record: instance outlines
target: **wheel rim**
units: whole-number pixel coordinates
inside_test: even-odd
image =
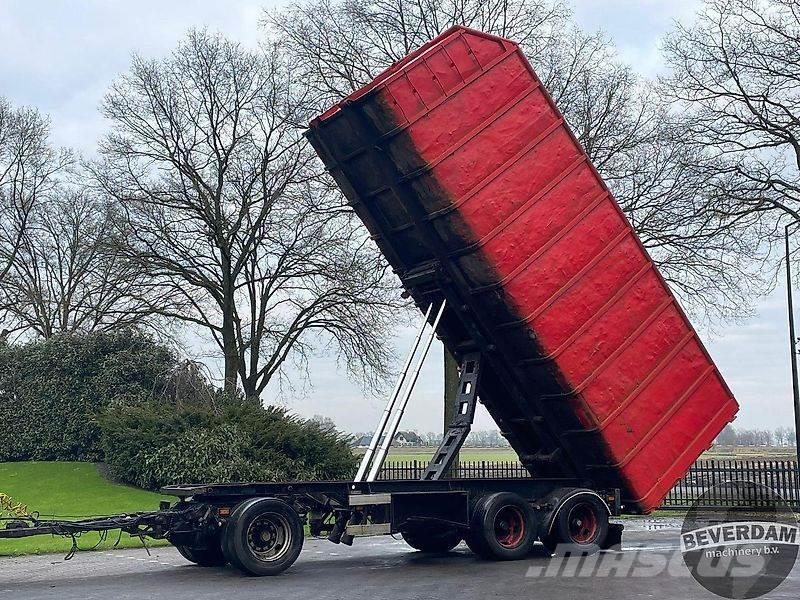
[[[518,547],[525,535],[525,519],[521,510],[515,506],[504,506],[497,513],[494,520],[494,531],[496,540],[502,547],[511,549]]]
[[[596,537],[598,529],[598,517],[595,509],[593,505],[587,502],[581,502],[573,507],[570,511],[568,517],[569,534],[572,542],[579,544],[588,544],[594,541]]]
[[[247,530],[247,544],[254,557],[261,561],[270,562],[278,560],[286,554],[291,546],[293,534],[288,521],[283,515],[272,513],[264,513],[252,521]]]

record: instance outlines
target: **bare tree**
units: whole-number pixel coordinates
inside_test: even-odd
[[[731,424],[727,424],[721,433],[717,437],[714,442],[715,445],[728,445],[732,446],[737,444],[737,432]]]
[[[686,140],[682,127],[674,123],[667,109],[657,106],[641,125],[635,143],[613,153],[601,169],[637,233],[667,281],[697,318],[704,318],[709,325],[718,320],[726,321],[748,316],[754,299],[769,291],[775,280],[768,275],[769,248],[760,243],[765,232],[762,224],[753,219],[733,219],[719,208],[720,199],[715,178],[699,166],[707,160],[697,148]]]
[[[397,293],[371,243],[350,212],[343,210],[339,199],[319,184],[318,166],[301,133],[307,118],[302,79],[297,79],[274,46],[252,53],[218,36],[192,31],[169,58],[151,62],[135,57],[131,70],[115,83],[106,97],[102,109],[114,129],[99,148],[103,159],[93,169],[101,188],[119,201],[125,211],[122,252],[150,273],[150,285],[178,304],[151,303],[151,312],[197,325],[207,331],[222,351],[226,392],[233,393],[239,380],[248,397],[258,397],[289,359],[302,365],[317,348],[333,348],[352,373],[380,378],[388,366],[386,340],[396,306]]]
[[[34,108],[14,108],[0,96],[0,283],[4,280],[15,261],[34,206],[51,192],[56,182],[56,174],[70,164],[71,158],[69,151],[52,148],[49,140],[49,121]]]
[[[541,79],[568,120],[589,154],[601,170],[620,152],[636,146],[656,121],[652,94],[641,94],[634,71],[617,59],[613,45],[602,33],[586,34],[575,25],[567,7],[561,2],[549,0],[394,0],[310,0],[264,15],[269,37],[285,45],[291,54],[293,65],[316,93],[314,100],[320,110],[370,82],[376,75],[413,50],[454,25],[465,25],[515,40],[521,44]]]
[[[781,446],[787,445],[789,441],[791,432],[787,427],[782,426],[775,429],[774,433],[774,437],[776,445]]]
[[[783,233],[781,225],[800,219],[800,64],[797,59],[800,48],[800,4],[795,0],[708,0],[692,25],[678,25],[665,42],[665,54],[673,73],[663,81],[663,90],[675,104],[675,118],[687,139],[696,149],[694,160],[687,161],[687,166],[709,181],[715,196],[715,208],[738,231],[748,230],[757,233],[760,243],[768,247]]]
[[[10,264],[2,289],[5,311],[5,326],[9,332],[17,332],[21,335],[48,338],[56,334],[104,330],[144,324],[149,318],[145,297],[149,289],[147,275],[137,264],[125,259],[115,248],[114,206],[106,199],[97,197],[87,190],[61,186],[51,191],[49,198],[38,202],[29,213],[28,225],[22,233],[16,257]]]
[[[667,118],[662,97],[617,57],[613,45],[603,34],[582,32],[573,22],[569,11],[562,3],[536,0],[413,0],[313,0],[265,15],[268,36],[288,47],[294,67],[316,92],[312,100],[320,110],[356,90],[407,53],[453,25],[463,24],[519,41],[538,74],[609,185],[659,267],[692,312],[711,321],[746,315],[751,300],[769,288],[769,282],[759,277],[763,249],[751,231],[731,233],[730,221],[717,210],[713,181],[689,171],[685,165],[690,148],[680,130]]]
[[[526,43],[532,52],[545,47],[559,34],[558,28],[564,24],[568,12],[563,4],[537,0],[525,1],[511,0],[357,0],[346,2],[334,0],[313,0],[306,3],[297,3],[284,10],[265,14],[266,23],[280,33],[278,37],[289,44],[293,53],[293,64],[318,94],[317,102],[328,105],[368,83],[374,76],[418,47],[455,24],[467,25],[516,39]]]

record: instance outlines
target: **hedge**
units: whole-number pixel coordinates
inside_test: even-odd
[[[179,360],[170,350],[137,331],[126,331],[55,337],[50,340],[13,346],[0,346],[0,440],[0,462],[53,460],[107,462],[111,475],[122,482],[153,490],[170,483],[196,483],[205,481],[321,479],[347,478],[356,469],[348,438],[331,429],[300,418],[279,407],[266,408],[238,397],[226,398],[191,362]]]
[[[102,432],[102,445],[106,462],[113,477],[122,482],[153,490],[169,484],[186,483],[315,479],[342,479],[352,476],[355,469],[355,459],[349,447],[348,438],[331,429],[327,429],[314,422],[301,419],[281,408],[273,407],[266,408],[235,400],[215,406],[185,406],[176,410],[174,405],[158,402],[106,412],[98,418]]]
[[[126,330],[121,332],[56,337],[40,342],[0,347],[0,405],[2,409],[0,420],[0,462],[37,460],[96,461],[102,458],[99,443],[100,433],[94,418],[97,413],[112,405],[129,406],[139,404],[162,394],[176,366],[176,359],[170,352],[141,333]]]

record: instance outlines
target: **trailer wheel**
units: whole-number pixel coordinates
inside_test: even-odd
[[[303,545],[304,537],[303,527],[299,517],[294,509],[282,500],[271,498],[260,498],[241,503],[234,511],[224,527],[222,541],[222,549],[229,562],[247,574],[257,576],[275,575],[281,573],[293,564],[299,555]]]
[[[508,492],[490,494],[480,499],[474,510],[470,530],[466,538],[467,544],[473,552],[483,558],[498,560],[516,560],[526,557],[531,551],[537,536],[537,521],[536,516],[529,503],[519,495]]]
[[[422,552],[435,553],[442,553],[449,552],[455,548],[462,540],[462,535],[458,530],[447,527],[441,528],[432,527],[427,530],[417,530],[403,531],[402,534],[404,541],[413,548]]]
[[[595,494],[583,493],[568,497],[558,508],[548,533],[542,537],[542,541],[547,549],[552,553],[567,554],[573,553],[588,554],[596,552],[602,547],[609,530],[609,515],[607,507]]]
[[[179,545],[175,546],[180,554],[189,561],[203,567],[219,567],[224,566],[228,562],[222,551],[218,541],[217,543],[202,547],[192,547]]]

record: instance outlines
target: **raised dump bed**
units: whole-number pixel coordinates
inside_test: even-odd
[[[739,407],[691,325],[612,196],[517,45],[511,41],[458,26],[437,37],[312,122],[308,137],[421,310],[446,296],[449,305],[439,329],[443,342],[457,357],[479,349],[486,361],[478,394],[526,466],[534,475],[579,477],[590,487],[620,487],[626,512],[647,512],[657,507],[665,494],[738,411]]]

